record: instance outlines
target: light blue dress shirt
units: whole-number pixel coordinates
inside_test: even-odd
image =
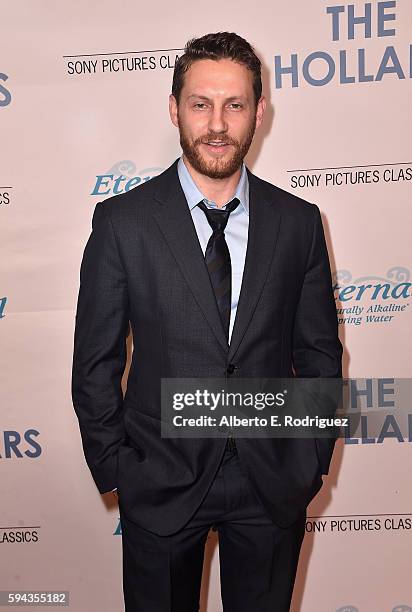
[[[245,165],[243,162],[241,174],[235,193],[222,208],[235,197],[239,199],[240,203],[236,209],[230,213],[226,227],[224,232],[231,259],[232,277],[231,310],[229,328],[229,343],[231,338],[241,287],[248,239],[249,215],[249,183]],[[219,208],[216,203],[205,198],[193,180],[181,156],[177,166],[180,182],[188,204],[203,253],[205,255],[207,244],[213,232],[205,214],[197,205],[202,199],[208,208]]]

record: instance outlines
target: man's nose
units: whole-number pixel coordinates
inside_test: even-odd
[[[227,132],[227,123],[225,119],[224,113],[224,109],[217,106],[215,106],[210,116],[209,125],[209,130],[214,133]]]

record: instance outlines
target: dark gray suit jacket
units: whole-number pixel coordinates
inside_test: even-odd
[[[101,494],[117,486],[123,510],[130,519],[145,528],[164,536],[175,532],[187,522],[202,501],[218,467],[226,439],[160,438],[160,377],[341,377],[342,346],[339,337],[329,262],[319,208],[255,176],[249,170],[250,206],[248,244],[241,291],[230,346],[225,336],[201,247],[178,176],[176,160],[168,169],[141,186],[97,204],[93,215],[92,232],[86,245],[81,266],[75,330],[72,381],[73,404],[78,417],[86,461]],[[274,522],[285,527],[295,521],[322,485],[322,475],[328,472],[334,439],[305,439],[237,438],[238,453],[256,493]],[[126,341],[130,321],[135,346],[124,399],[120,383],[126,363]]]

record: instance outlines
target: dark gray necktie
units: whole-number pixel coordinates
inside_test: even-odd
[[[205,259],[214,291],[224,330],[228,340],[231,306],[231,262],[229,250],[225,238],[224,232],[230,213],[239,205],[240,201],[237,197],[227,204],[225,209],[208,208],[203,200],[197,205],[203,210],[211,227],[213,232],[208,242],[205,254]]]

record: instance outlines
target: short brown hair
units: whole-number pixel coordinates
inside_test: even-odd
[[[261,63],[255,52],[254,48],[243,38],[235,33],[231,32],[219,32],[207,34],[199,38],[190,39],[185,45],[184,54],[179,57],[175,64],[172,85],[172,93],[179,105],[180,94],[184,84],[184,74],[195,61],[203,59],[208,59],[217,60],[227,58],[244,65],[253,73],[253,87],[256,107],[262,93],[261,70]]]

